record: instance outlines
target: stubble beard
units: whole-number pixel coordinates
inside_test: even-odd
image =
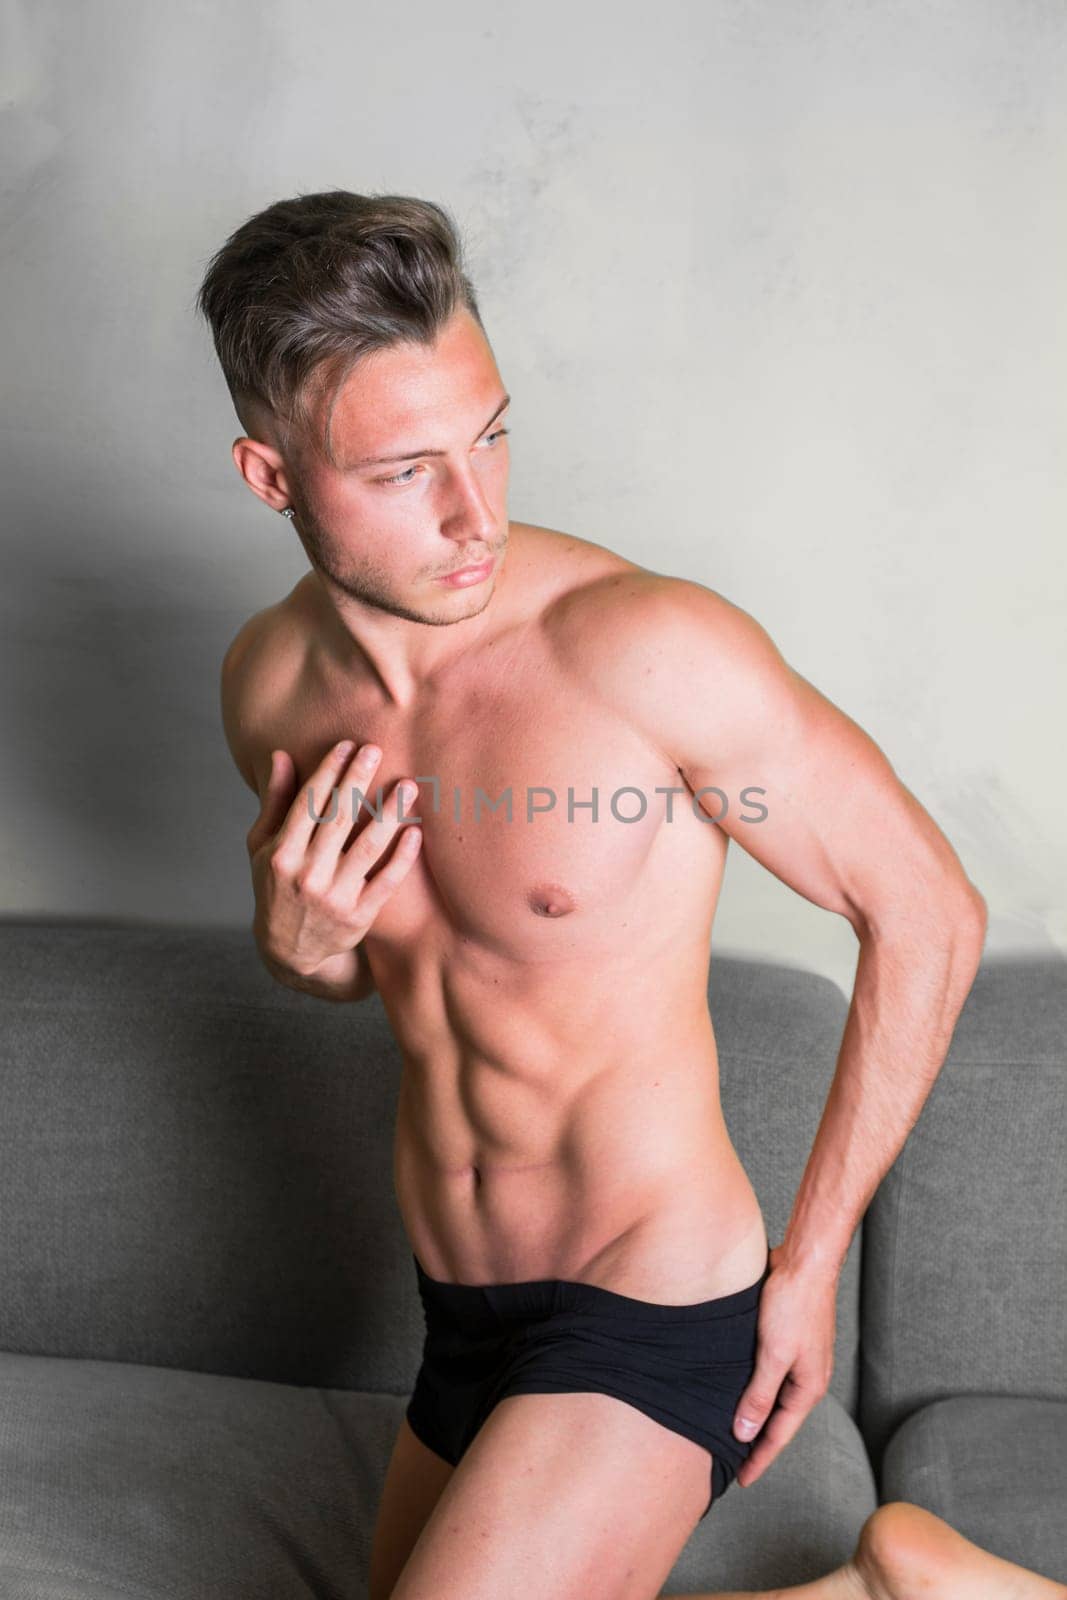
[[[372,567],[365,567],[356,572],[343,568],[335,557],[328,538],[305,510],[297,514],[294,525],[311,564],[327,581],[329,585],[361,604],[406,620],[431,626],[450,626],[479,614],[488,604],[494,590],[496,574],[471,592],[468,607],[458,612],[453,606],[437,611],[407,607],[391,592],[383,575],[379,576]]]

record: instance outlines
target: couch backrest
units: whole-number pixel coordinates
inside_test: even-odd
[[[986,957],[961,1014],[946,1062],[900,1155],[870,1205],[864,1222],[863,1327],[860,1422],[877,1471],[887,1439],[906,1415],[946,1395],[979,1394],[1067,1398],[1067,960],[1053,957]]]
[[[29,1353],[131,1361],[300,1384],[408,1393],[421,1352],[422,1324],[410,1252],[397,1211],[390,1167],[400,1059],[379,998],[338,1006],[284,989],[265,974],[246,929],[11,919],[0,924],[0,1348]],[[726,1121],[763,1206],[772,1245],[780,1240],[832,1076],[847,1004],[835,984],[806,972],[716,955],[710,981]],[[840,1282],[835,1394],[855,1409],[859,1239]]]
[[[266,974],[246,930],[40,922],[0,924],[0,1215],[0,1348],[34,1353],[132,1361],[295,1383],[404,1392],[419,1336],[415,1284],[391,1189],[390,1144],[398,1077],[396,1049],[378,997],[349,1008],[285,990]]]

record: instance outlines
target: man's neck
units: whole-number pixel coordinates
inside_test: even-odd
[[[479,612],[451,623],[429,623],[397,615],[352,598],[315,567],[302,581],[316,638],[342,670],[358,671],[374,682],[389,703],[399,709],[413,705],[422,690],[450,670],[466,655],[500,631],[513,599],[507,577],[511,571],[511,544],[498,567],[492,596]]]

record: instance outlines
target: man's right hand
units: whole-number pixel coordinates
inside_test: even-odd
[[[412,779],[398,780],[388,795],[381,818],[373,817],[344,852],[343,847],[359,814],[353,812],[354,789],[366,794],[381,755],[377,747],[366,745],[355,751],[333,747],[293,799],[297,769],[286,750],[273,751],[271,772],[257,818],[246,836],[256,901],[253,934],[265,963],[310,980],[317,974],[331,981],[352,968],[353,954],[380,910],[412,867],[421,845],[421,823],[401,822],[400,784],[412,785],[402,804],[408,809],[418,792]],[[400,830],[401,837],[389,862],[367,883],[367,875]],[[338,788],[335,816],[331,816],[334,786]]]

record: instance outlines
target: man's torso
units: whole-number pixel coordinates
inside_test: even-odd
[[[395,1189],[410,1244],[431,1277],[474,1284],[568,1277],[662,1303],[693,1303],[747,1286],[758,1277],[767,1255],[763,1216],[721,1119],[715,1042],[705,996],[711,932],[728,840],[708,818],[699,818],[679,769],[582,677],[582,646],[611,608],[614,585],[649,579],[644,569],[601,547],[530,525],[512,523],[508,596],[497,625],[424,687],[409,707],[391,703],[371,676],[324,645],[313,574],[260,618],[241,695],[260,792],[273,748],[289,751],[302,784],[339,738],[376,743],[383,752],[370,799],[404,775],[418,778],[423,845],[415,864],[365,937],[364,949],[403,1057],[395,1143]]]

